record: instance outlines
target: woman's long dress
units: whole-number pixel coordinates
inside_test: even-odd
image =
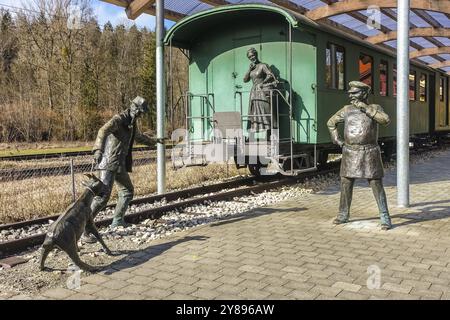
[[[270,89],[274,88],[272,86],[261,88],[257,85],[275,81],[275,78],[268,65],[264,63],[259,63],[250,73],[250,78],[252,79],[253,85],[250,94],[248,116],[249,114],[248,129],[258,132],[258,131],[271,130],[271,117],[270,94]]]

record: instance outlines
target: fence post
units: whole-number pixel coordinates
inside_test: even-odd
[[[75,184],[74,167],[73,158],[71,158],[70,161],[71,178],[72,184],[72,192],[73,202],[77,201],[76,200],[76,189]]]

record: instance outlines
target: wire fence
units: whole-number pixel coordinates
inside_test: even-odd
[[[6,161],[0,160],[0,224],[26,220],[45,216],[54,215],[62,212],[85,190],[81,183],[88,178],[83,175],[92,171],[93,155],[72,156],[55,158],[17,161]],[[204,167],[185,168],[177,171],[173,170],[170,159],[170,149],[167,153],[167,167],[166,174],[168,190],[184,188],[197,184],[233,176],[248,174],[246,169],[237,170],[234,166],[220,165],[211,165]],[[130,176],[134,186],[135,194],[138,197],[156,192],[156,154],[154,150],[133,151],[133,171]],[[109,202],[115,202],[117,198],[115,186]]]
[[[83,192],[84,188],[81,183],[86,179],[83,174],[93,172],[93,157],[84,155],[47,159],[24,161],[0,161],[0,223],[29,219],[38,216],[52,215],[56,213],[61,212]],[[132,177],[137,193],[142,194],[146,192],[150,193],[152,189],[151,184],[152,178],[150,174],[155,166],[155,158],[153,153],[139,151],[133,153],[133,170]],[[114,191],[110,201],[114,201],[116,196]]]

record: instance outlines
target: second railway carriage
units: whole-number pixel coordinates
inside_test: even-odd
[[[384,50],[328,26],[320,25],[299,14],[274,6],[255,4],[224,6],[195,14],[180,21],[169,30],[165,39],[166,45],[177,47],[184,51],[189,61],[189,90],[181,101],[185,102],[186,114],[186,132],[183,143],[173,150],[179,156],[174,158],[177,165],[206,164],[209,160],[206,153],[221,151],[227,159],[232,157],[238,166],[248,166],[252,173],[258,174],[276,171],[291,175],[316,168],[318,164],[325,163],[329,153],[340,152],[331,142],[326,124],[328,119],[343,106],[349,103],[347,92],[348,81],[359,80],[372,86],[369,102],[380,104],[391,117],[391,124],[387,127],[380,127],[380,143],[385,153],[389,154],[394,150],[396,130],[396,57],[388,50]],[[450,131],[449,114],[449,77],[420,63],[411,63],[410,84],[410,132],[413,138]],[[256,48],[261,62],[266,63],[279,81],[276,87],[267,89],[266,94],[270,103],[270,130],[258,132],[251,136],[249,129],[252,82],[244,82],[245,74],[249,68],[247,53],[250,48]]]

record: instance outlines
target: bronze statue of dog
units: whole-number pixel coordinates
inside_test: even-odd
[[[78,254],[78,247],[77,243],[85,229],[95,236],[104,248],[107,254],[111,255],[111,252],[102,239],[94,223],[92,215],[91,204],[94,197],[101,194],[105,188],[104,183],[94,175],[90,174],[85,175],[90,179],[82,183],[86,188],[82,195],[78,198],[76,202],[67,208],[66,212],[59,217],[49,228],[42,246],[42,251],[40,261],[40,270],[44,270],[44,263],[50,251],[56,247],[66,252],[75,264],[83,270],[92,272],[98,270],[98,268],[85,263],[81,260]]]

